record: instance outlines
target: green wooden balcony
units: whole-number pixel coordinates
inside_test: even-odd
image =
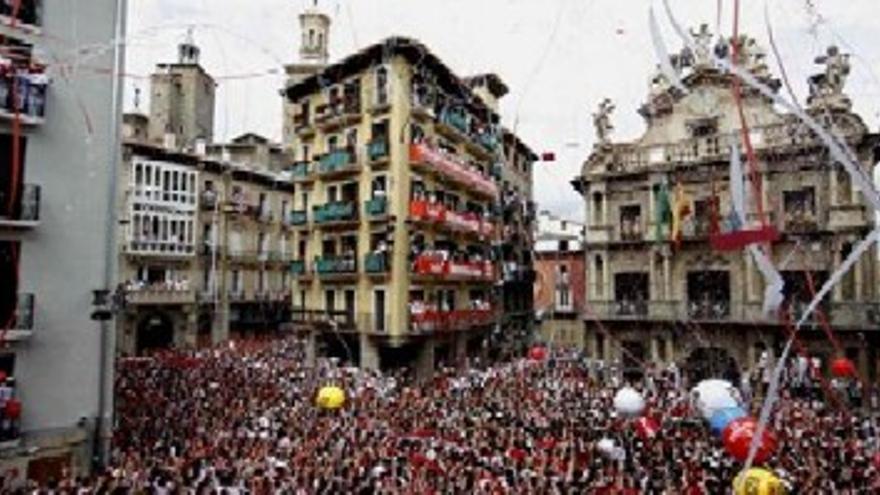
[[[389,154],[389,144],[387,140],[381,139],[383,140],[375,140],[370,142],[367,146],[367,151],[370,161],[376,161],[388,158]]]
[[[453,109],[449,109],[442,113],[440,121],[443,123],[452,127],[463,133],[467,134],[469,129],[468,119],[465,113],[460,110]]]
[[[323,224],[335,222],[344,222],[357,220],[357,209],[354,202],[335,202],[322,205],[315,206],[313,214],[315,223],[319,224]]]
[[[320,276],[347,274],[352,274],[357,272],[357,265],[354,257],[342,257],[320,257],[315,259],[315,271]]]
[[[366,209],[367,215],[374,218],[377,217],[381,217],[387,215],[388,205],[387,197],[376,197],[366,201]]]
[[[306,264],[304,260],[295,260],[290,262],[290,273],[294,275],[294,276],[299,275],[304,275],[306,272]]]
[[[389,257],[387,252],[376,252],[367,254],[365,258],[365,271],[369,274],[374,274],[387,273],[389,270]]]
[[[354,155],[350,150],[343,149],[332,151],[323,156],[319,163],[318,170],[319,174],[331,174],[354,166],[356,163]]]
[[[305,179],[310,175],[311,171],[310,163],[305,161],[298,161],[293,164],[289,169],[294,179]]]
[[[300,226],[308,224],[308,215],[306,210],[302,210],[300,211],[291,211],[289,215],[289,219],[290,225],[295,226]]]

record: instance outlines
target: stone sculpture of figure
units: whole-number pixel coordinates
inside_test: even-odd
[[[850,71],[849,55],[840,53],[838,47],[832,45],[827,50],[826,54],[816,58],[815,63],[826,66],[824,72],[813,76],[809,78],[810,94],[811,98],[827,96],[838,96],[842,95],[845,84]]]
[[[708,24],[703,23],[700,27],[698,31],[690,30],[690,33],[694,40],[695,48],[695,52],[693,55],[693,63],[694,67],[712,67],[712,42],[713,36],[709,29]]]
[[[766,53],[754,38],[747,37],[743,36],[740,43],[739,52],[739,63],[758,78],[770,76],[769,68],[766,63]]]
[[[616,107],[609,98],[605,98],[600,104],[597,112],[593,114],[593,121],[599,145],[600,144],[608,144],[610,141],[610,135],[614,128],[610,120],[610,117]]]
[[[658,63],[655,74],[650,78],[650,89],[649,93],[652,100],[668,91],[671,86],[671,82],[665,73],[663,72]]]

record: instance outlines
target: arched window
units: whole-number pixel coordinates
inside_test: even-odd
[[[314,47],[314,43],[315,33],[314,29],[310,29],[309,31],[308,40],[308,45],[311,49],[312,48]]]
[[[376,105],[387,105],[389,97],[388,84],[388,69],[384,66],[379,66],[376,71]]]

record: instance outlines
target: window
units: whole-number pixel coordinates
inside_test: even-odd
[[[563,240],[559,241],[559,251],[562,252],[567,252],[569,249],[569,241],[567,240]]]
[[[388,104],[389,100],[388,75],[388,69],[383,66],[376,69],[376,105],[384,105]]]
[[[604,260],[600,255],[596,255],[594,259],[594,284],[593,291],[596,297],[602,297],[604,293]]]
[[[329,136],[327,139],[327,152],[330,153],[336,150],[338,146],[338,140],[339,140],[338,136],[333,135],[335,136]]]
[[[232,284],[233,292],[238,293],[242,292],[242,279],[241,274],[239,270],[232,270]]]
[[[568,269],[568,267],[564,265],[559,265],[557,268],[556,281],[556,308],[559,310],[571,310],[571,290]]]
[[[335,290],[325,290],[325,311],[330,313],[335,311]]]
[[[603,194],[600,192],[594,192],[592,195],[592,221],[594,224],[598,224],[602,222],[604,217],[603,202]]]
[[[315,32],[313,28],[308,31],[308,46],[310,47],[314,47],[315,36]]]
[[[346,147],[353,151],[357,149],[357,141],[358,143],[357,134],[357,129],[350,129],[346,134]]]
[[[301,148],[301,156],[302,160],[306,162],[310,161],[310,149],[309,145],[304,144]]]

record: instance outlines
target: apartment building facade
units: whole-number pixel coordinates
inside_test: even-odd
[[[530,201],[531,167],[535,154],[509,133],[506,140],[493,104],[501,92],[499,81],[480,81],[486,91],[479,97],[471,81],[461,80],[424,46],[410,39],[391,38],[318,70],[312,75],[292,81],[285,92],[293,111],[284,134],[293,137],[294,165],[290,168],[296,187],[294,204],[296,257],[293,266],[294,326],[312,337],[318,350],[369,367],[412,366],[426,374],[438,363],[462,362],[466,356],[489,354],[492,333],[502,334],[503,288],[501,257],[501,176],[510,164],[503,153],[505,141],[516,154],[521,191],[519,206]]]
[[[743,85],[742,105],[755,158],[753,167],[744,144],[732,77],[716,70],[708,54],[725,52],[727,45],[709,46],[711,36],[699,36],[699,56],[682,52],[681,78],[688,92],[679,91],[661,72],[652,79],[649,99],[640,110],[648,125],[644,134],[633,142],[611,142],[608,104],[595,117],[599,141],[574,183],[585,199],[587,224],[586,261],[588,271],[586,329],[589,349],[594,356],[622,363],[625,369],[638,371],[637,360],[680,363],[697,379],[710,371],[731,376],[753,369],[761,356],[777,356],[785,342],[786,318],[796,322],[813,295],[876,224],[875,216],[849,175],[830,158],[822,141],[795,116],[778,112],[769,98]],[[875,376],[877,369],[878,303],[877,256],[866,253],[836,286],[798,335],[805,351],[826,364],[842,354],[855,362],[863,376]],[[807,113],[848,144],[865,173],[871,175],[877,159],[878,139],[854,112],[844,88],[848,67],[846,57],[833,47],[822,59],[823,71],[811,78]],[[762,312],[766,285],[756,262],[744,247],[730,250],[724,243],[755,234],[785,281],[782,318]],[[782,84],[771,75],[761,48],[750,38],[742,38],[742,66],[766,86],[778,89]],[[732,148],[740,149],[748,198],[745,222],[732,213],[730,175]],[[839,347],[826,336],[833,331]]]
[[[45,481],[65,468],[81,473],[106,454],[112,415],[112,331],[102,316],[103,294],[114,286],[116,274],[113,235],[113,164],[118,160],[120,80],[112,74],[123,74],[123,56],[118,47],[89,54],[94,65],[111,68],[110,76],[95,77],[86,73],[60,75],[52,55],[71,52],[73,39],[83,47],[102,47],[124,33],[125,2],[105,0],[81,3],[72,9],[64,0],[25,0],[0,6],[0,30],[5,50],[0,62],[0,248],[0,410],[0,468],[14,485],[27,477]]]
[[[586,341],[583,323],[586,297],[585,293],[587,274],[585,262],[584,241],[585,225],[579,222],[563,219],[545,210],[538,214],[535,231],[535,266],[536,278],[533,286],[535,315],[538,322],[540,340],[550,345],[582,350],[586,348]]]

